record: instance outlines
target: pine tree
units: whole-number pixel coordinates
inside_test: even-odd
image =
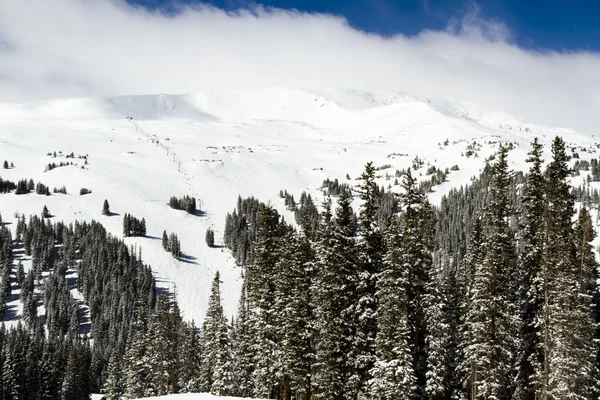
[[[103,387],[103,393],[105,394],[106,400],[120,400],[124,393],[124,383],[122,365],[122,358],[117,349],[115,348],[110,356],[107,371],[107,377]]]
[[[64,378],[61,391],[61,400],[88,400],[90,396],[89,387],[86,381],[89,367],[86,365],[84,351],[81,345],[77,344],[71,346]]]
[[[279,361],[276,357],[276,345],[278,341],[276,328],[277,324],[274,306],[275,297],[275,269],[280,229],[279,215],[272,207],[261,203],[259,207],[256,239],[254,247],[255,251],[254,262],[247,267],[246,276],[246,283],[249,305],[249,323],[253,338],[252,350],[254,359],[253,381],[254,397],[270,397],[279,391],[279,385],[278,372],[280,368]]]
[[[577,265],[577,249],[573,240],[574,235],[571,218],[574,214],[573,199],[567,179],[570,173],[564,141],[558,137],[552,143],[552,160],[546,170],[547,203],[546,224],[546,249],[541,276],[542,287],[544,292],[543,312],[541,320],[544,354],[544,363],[538,376],[542,397],[568,399],[591,399],[595,391],[594,382],[597,375],[595,360],[597,349],[593,342],[595,330],[592,318],[592,305],[591,294],[586,283],[589,277],[583,264]],[[581,243],[586,243],[584,237]]]
[[[205,238],[206,243],[208,246],[209,247],[213,247],[214,245],[214,231],[210,228],[209,227],[206,231]]]
[[[355,357],[357,377],[352,378],[358,380],[359,390],[366,391],[365,385],[370,378],[369,373],[375,361],[375,341],[377,329],[376,315],[377,311],[377,303],[375,294],[378,274],[381,267],[381,258],[383,251],[382,235],[378,223],[379,199],[379,192],[376,181],[375,169],[372,162],[368,162],[363,173],[359,178],[361,182],[358,188],[359,197],[363,202],[360,210],[359,221],[359,235],[358,246],[359,250],[357,300],[356,306],[357,330],[355,337],[355,347],[357,353]]]
[[[403,178],[402,186],[404,191],[400,198],[404,211],[404,222],[402,227],[403,243],[403,249],[402,256],[404,265],[408,272],[408,278],[411,283],[407,288],[408,303],[409,311],[408,316],[409,320],[410,344],[413,354],[413,366],[417,382],[419,396],[425,396],[427,381],[427,342],[428,338],[427,313],[430,306],[428,292],[431,285],[434,217],[430,206],[424,194],[418,191],[416,181],[409,168]]]
[[[402,240],[396,216],[393,216],[388,226],[385,237],[385,246],[386,250],[383,260],[382,270],[377,285],[377,297],[379,304],[377,323],[378,327],[376,342],[376,349],[377,359],[371,372],[372,378],[370,382],[371,398],[384,400],[417,398],[417,382],[413,365],[413,351],[411,346],[409,322],[408,318],[409,306],[407,293],[409,272],[407,266],[403,261],[401,246]]]
[[[109,201],[105,199],[103,204],[102,215],[106,215],[106,216],[110,215],[110,207],[108,202]]]
[[[242,286],[237,315],[232,334],[232,349],[233,357],[236,361],[234,364],[234,386],[235,388],[234,395],[241,397],[248,397],[253,393],[252,378],[254,368],[252,347],[253,340],[249,318],[249,307],[246,294],[246,285],[244,281]]]
[[[313,367],[315,330],[313,323],[314,317],[312,307],[310,288],[312,284],[312,269],[314,254],[308,238],[303,234],[298,234],[290,228],[280,242],[279,258],[277,263],[276,302],[276,310],[278,314],[278,319],[280,343],[279,356],[282,362],[283,380],[282,396],[306,400],[310,399],[312,390],[311,380]]]
[[[334,218],[328,223],[330,212],[327,208],[322,218],[324,225],[321,230],[321,235],[317,250],[317,278],[314,289],[314,297],[316,320],[319,337],[316,348],[315,372],[313,382],[316,399],[336,399],[356,398],[359,390],[359,381],[349,379],[355,375],[354,350],[353,345],[356,331],[354,307],[356,303],[357,271],[356,232],[355,217],[350,204],[350,196],[344,189],[340,194]]]
[[[490,198],[486,211],[488,234],[485,244],[485,255],[481,263],[477,265],[469,295],[470,301],[466,319],[466,331],[465,366],[471,399],[502,399],[510,397],[510,387],[508,379],[511,372],[512,355],[514,350],[515,307],[511,302],[511,279],[514,279],[514,269],[511,264],[514,259],[514,248],[511,234],[507,219],[510,213],[508,191],[511,177],[509,172],[507,159],[508,149],[502,146],[496,156],[490,190]]]
[[[522,274],[519,278],[521,286],[519,292],[521,305],[520,310],[521,327],[515,399],[520,400],[536,400],[536,390],[539,386],[539,382],[536,382],[535,374],[541,370],[544,362],[544,355],[541,342],[542,336],[539,321],[544,300],[544,295],[540,277],[542,266],[544,247],[545,223],[545,182],[542,167],[543,162],[542,155],[543,147],[536,137],[531,144],[532,148],[527,161],[531,165],[526,177],[522,202],[525,221],[523,237],[524,244],[522,249],[520,270]]]
[[[50,217],[50,213],[46,205],[44,205],[41,215],[42,218],[48,218]]]
[[[162,240],[162,246],[165,251],[170,251],[169,246],[169,238],[166,231],[167,230],[163,231]]]
[[[180,391],[184,393],[199,392],[201,389],[200,372],[201,362],[201,349],[199,337],[196,326],[193,321],[190,323],[182,323],[180,330],[180,335],[181,339],[178,344],[179,347],[177,352],[179,359],[178,384]]]
[[[210,392],[217,395],[229,395],[233,390],[233,378],[231,374],[232,363],[226,318],[224,317],[221,303],[220,284],[220,277],[219,272],[217,272],[212,285],[207,312],[202,329],[203,334],[201,342],[202,354],[200,369],[201,382],[203,391]]]
[[[3,167],[4,169],[8,169],[9,167],[7,160],[4,160]]]
[[[132,327],[128,338],[124,361],[125,393],[125,398],[137,398],[156,395],[151,379],[152,373],[149,358],[148,349],[150,345],[150,340],[147,333],[148,313],[144,305],[138,303],[136,321]]]
[[[174,307],[172,311],[169,307],[167,296],[159,295],[157,299],[154,313],[151,317],[147,333],[146,332],[148,345],[146,352],[148,359],[149,368],[152,373],[152,386],[154,394],[159,396],[174,393],[178,390],[178,377],[177,358],[173,356],[177,351],[177,344],[181,324],[181,320],[178,307]]]

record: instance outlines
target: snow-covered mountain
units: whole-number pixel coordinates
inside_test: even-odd
[[[596,138],[565,129],[538,125],[501,112],[447,99],[428,99],[395,92],[367,92],[346,90],[306,91],[283,88],[272,88],[253,92],[202,93],[183,95],[157,95],[59,100],[22,104],[0,104],[0,162],[14,163],[14,168],[0,170],[0,177],[14,181],[23,178],[32,178],[51,187],[66,186],[68,194],[16,196],[12,194],[0,195],[0,211],[4,220],[14,229],[15,214],[39,214],[45,204],[56,220],[99,220],[114,235],[122,236],[122,217],[126,212],[146,219],[148,230],[147,238],[126,238],[127,242],[141,247],[143,260],[152,266],[160,285],[176,292],[186,319],[202,320],[215,270],[221,272],[225,310],[229,316],[235,313],[241,281],[241,271],[225,248],[208,248],[204,239],[205,229],[212,227],[220,244],[226,214],[234,208],[238,196],[255,196],[278,207],[289,222],[294,216],[285,210],[278,191],[284,189],[298,197],[303,190],[311,193],[319,202],[323,197],[319,187],[325,178],[354,181],[368,160],[380,168],[380,184],[396,190],[394,171],[414,165],[415,156],[423,161],[416,175],[425,180],[429,166],[443,169],[458,166],[430,196],[435,204],[452,187],[468,183],[497,149],[499,142],[514,144],[510,157],[514,169],[523,169],[530,141],[537,136],[546,146],[558,134],[570,145],[576,146],[582,158],[596,157]],[[166,202],[173,196],[190,195],[200,199],[203,215],[192,215],[169,208]],[[163,231],[178,233],[184,257],[178,262],[162,249],[160,237]],[[44,171],[50,162],[73,161],[74,165]],[[113,216],[101,215],[104,198],[109,200]],[[91,194],[80,197],[79,189],[90,188]]]

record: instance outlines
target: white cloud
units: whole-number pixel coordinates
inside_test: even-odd
[[[395,36],[389,39],[355,30],[339,17],[254,7],[250,10],[231,13],[205,6],[185,9],[179,14],[167,16],[128,5],[122,0],[1,0],[0,5],[0,101],[24,101],[67,96],[105,96],[152,93],[179,93],[260,88],[270,86],[286,86],[302,88],[353,88],[369,90],[399,90],[432,97],[451,97],[471,101],[496,108],[540,122],[571,127],[593,134],[600,121],[600,53],[543,53],[521,49],[511,41],[511,33],[501,21],[487,21],[481,17],[476,6],[461,18],[450,22],[447,31],[426,31],[414,37]]]

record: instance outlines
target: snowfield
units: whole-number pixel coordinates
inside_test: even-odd
[[[207,228],[214,228],[217,245],[221,242],[226,214],[236,206],[237,197],[255,196],[276,206],[289,222],[294,216],[285,210],[279,191],[286,188],[298,200],[302,191],[308,191],[319,202],[324,199],[319,186],[325,178],[336,179],[353,184],[368,160],[381,168],[381,185],[399,190],[394,184],[395,170],[411,166],[416,156],[425,161],[415,175],[424,180],[429,165],[442,169],[460,166],[429,196],[434,204],[453,187],[467,184],[496,150],[499,142],[514,144],[510,159],[514,169],[523,169],[530,142],[536,135],[545,146],[548,160],[550,141],[558,134],[570,145],[576,144],[581,158],[597,157],[596,138],[561,128],[541,126],[500,112],[450,100],[427,99],[400,93],[373,93],[345,90],[311,92],[284,88],[246,92],[209,93],[58,100],[24,104],[0,104],[0,161],[14,162],[15,168],[0,170],[0,177],[14,181],[23,178],[32,178],[53,188],[66,186],[68,194],[18,196],[11,194],[0,195],[0,210],[4,221],[15,227],[15,214],[39,214],[45,204],[55,220],[98,220],[115,236],[122,236],[122,218],[125,212],[146,220],[148,236],[144,238],[126,238],[126,242],[141,249],[143,260],[152,266],[160,286],[176,292],[184,317],[200,323],[205,313],[211,281],[217,270],[221,271],[224,309],[230,317],[237,307],[242,272],[225,248],[207,248],[204,236]],[[191,195],[201,200],[202,213],[192,215],[168,208],[167,201],[173,196]],[[179,234],[183,256],[178,262],[160,246],[163,230]],[[209,394],[168,396],[164,399],[213,399]],[[48,163],[61,161],[77,164],[44,172]],[[112,215],[101,215],[104,198],[109,201]],[[79,196],[80,188],[91,189],[91,194]],[[21,305],[18,300],[14,304],[18,317]],[[65,158],[73,152],[75,159]],[[573,179],[579,183],[584,176]]]

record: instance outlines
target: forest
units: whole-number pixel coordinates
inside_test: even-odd
[[[35,216],[20,218],[13,237],[7,226],[0,227],[0,310],[7,319],[12,311],[4,306],[16,286],[25,309],[17,327],[0,329],[0,399],[88,399],[90,393],[103,392],[109,400],[189,392],[283,400],[444,399],[597,399],[599,394],[598,300],[593,217],[596,196],[587,188],[572,189],[570,161],[564,141],[556,137],[547,163],[537,138],[531,145],[526,173],[509,170],[509,148],[502,146],[469,186],[452,189],[437,208],[429,203],[425,189],[409,169],[402,172],[402,194],[396,195],[376,185],[378,169],[368,162],[355,187],[331,192],[319,206],[304,192],[298,205],[285,191],[286,206],[295,212],[295,224],[287,223],[274,207],[254,198],[241,199],[225,221],[224,242],[242,268],[244,281],[237,314],[230,319],[222,311],[219,273],[212,283],[210,299],[201,329],[181,318],[175,295],[158,289],[150,267],[142,262],[141,251],[112,236],[96,221],[68,225]],[[126,214],[123,236],[145,235],[145,222]],[[33,267],[26,273],[13,255],[21,251],[33,259]],[[76,287],[89,309],[89,322],[71,292]],[[17,188],[5,181],[6,192]],[[358,199],[357,213],[351,206]]]

